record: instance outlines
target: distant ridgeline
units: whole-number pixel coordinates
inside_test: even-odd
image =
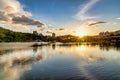
[[[0,42],[26,42],[39,41],[50,41],[54,40],[50,37],[52,36],[44,36],[41,34],[36,33],[38,34],[35,33],[35,35],[33,31],[33,33],[28,33],[16,32],[6,29],[5,29],[1,27],[0,28]]]
[[[37,41],[52,42],[120,42],[120,30],[113,32],[107,32],[109,31],[105,32],[100,32],[99,35],[93,36],[86,36],[82,37],[70,35],[57,36],[55,37],[56,36],[52,34],[51,36],[45,36],[40,33],[39,35],[37,32],[38,31],[33,31],[33,33],[28,33],[16,32],[6,29],[0,27],[0,42],[28,42]]]
[[[0,27],[0,42],[19,42],[28,41],[32,41],[32,34],[28,33],[16,32],[10,31],[12,30],[5,29]]]

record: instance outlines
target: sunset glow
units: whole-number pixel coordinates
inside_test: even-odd
[[[82,37],[86,35],[87,35],[86,31],[82,30],[78,30],[75,34],[77,36]]]

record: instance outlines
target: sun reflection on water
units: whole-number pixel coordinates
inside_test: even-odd
[[[83,45],[80,46],[76,48],[80,51],[83,51],[87,48]]]
[[[109,60],[114,60],[118,61],[120,56],[120,54],[119,54],[114,51],[112,49],[110,54],[108,51],[102,51],[98,48],[100,47],[90,47],[83,45],[78,45],[76,46],[54,46],[54,48],[51,46],[37,47],[22,49],[18,49],[6,50],[7,51],[6,54],[4,50],[4,55],[0,55],[0,71],[3,73],[0,73],[0,79],[5,80],[19,80],[24,73],[28,71],[31,71],[33,67],[31,65],[34,63],[39,64],[45,61],[54,60],[56,61],[56,59],[62,59],[64,61],[68,60],[71,61],[77,60],[78,63],[76,63],[77,66],[83,75],[85,75],[91,78],[91,79],[95,79],[94,78],[87,70],[86,67],[87,67],[92,64],[100,61]],[[115,53],[117,54],[112,54]],[[49,66],[48,64],[47,66]]]

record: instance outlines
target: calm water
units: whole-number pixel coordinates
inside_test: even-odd
[[[19,45],[13,44],[5,44],[1,43],[0,46],[0,80],[120,80],[120,47],[116,46],[94,45],[53,45],[38,47],[28,47],[22,46],[15,48]]]

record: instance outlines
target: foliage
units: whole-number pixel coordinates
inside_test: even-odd
[[[10,30],[6,29],[0,27],[0,42],[19,42],[30,41],[34,40],[32,38],[33,35],[30,33],[24,33],[18,32],[14,32]]]
[[[0,27],[0,42],[26,42],[37,41],[52,42],[104,42],[109,41],[114,42],[118,41],[116,42],[120,42],[120,31],[116,31],[113,35],[113,32],[111,36],[111,32],[109,36],[107,32],[107,35],[104,35],[100,36],[102,35],[92,36],[87,36],[81,37],[77,36],[69,35],[58,36],[53,38],[52,36],[45,36],[42,34],[40,33],[39,35],[36,31],[35,35],[33,31],[33,35],[32,33],[28,33],[16,32],[6,29]]]

